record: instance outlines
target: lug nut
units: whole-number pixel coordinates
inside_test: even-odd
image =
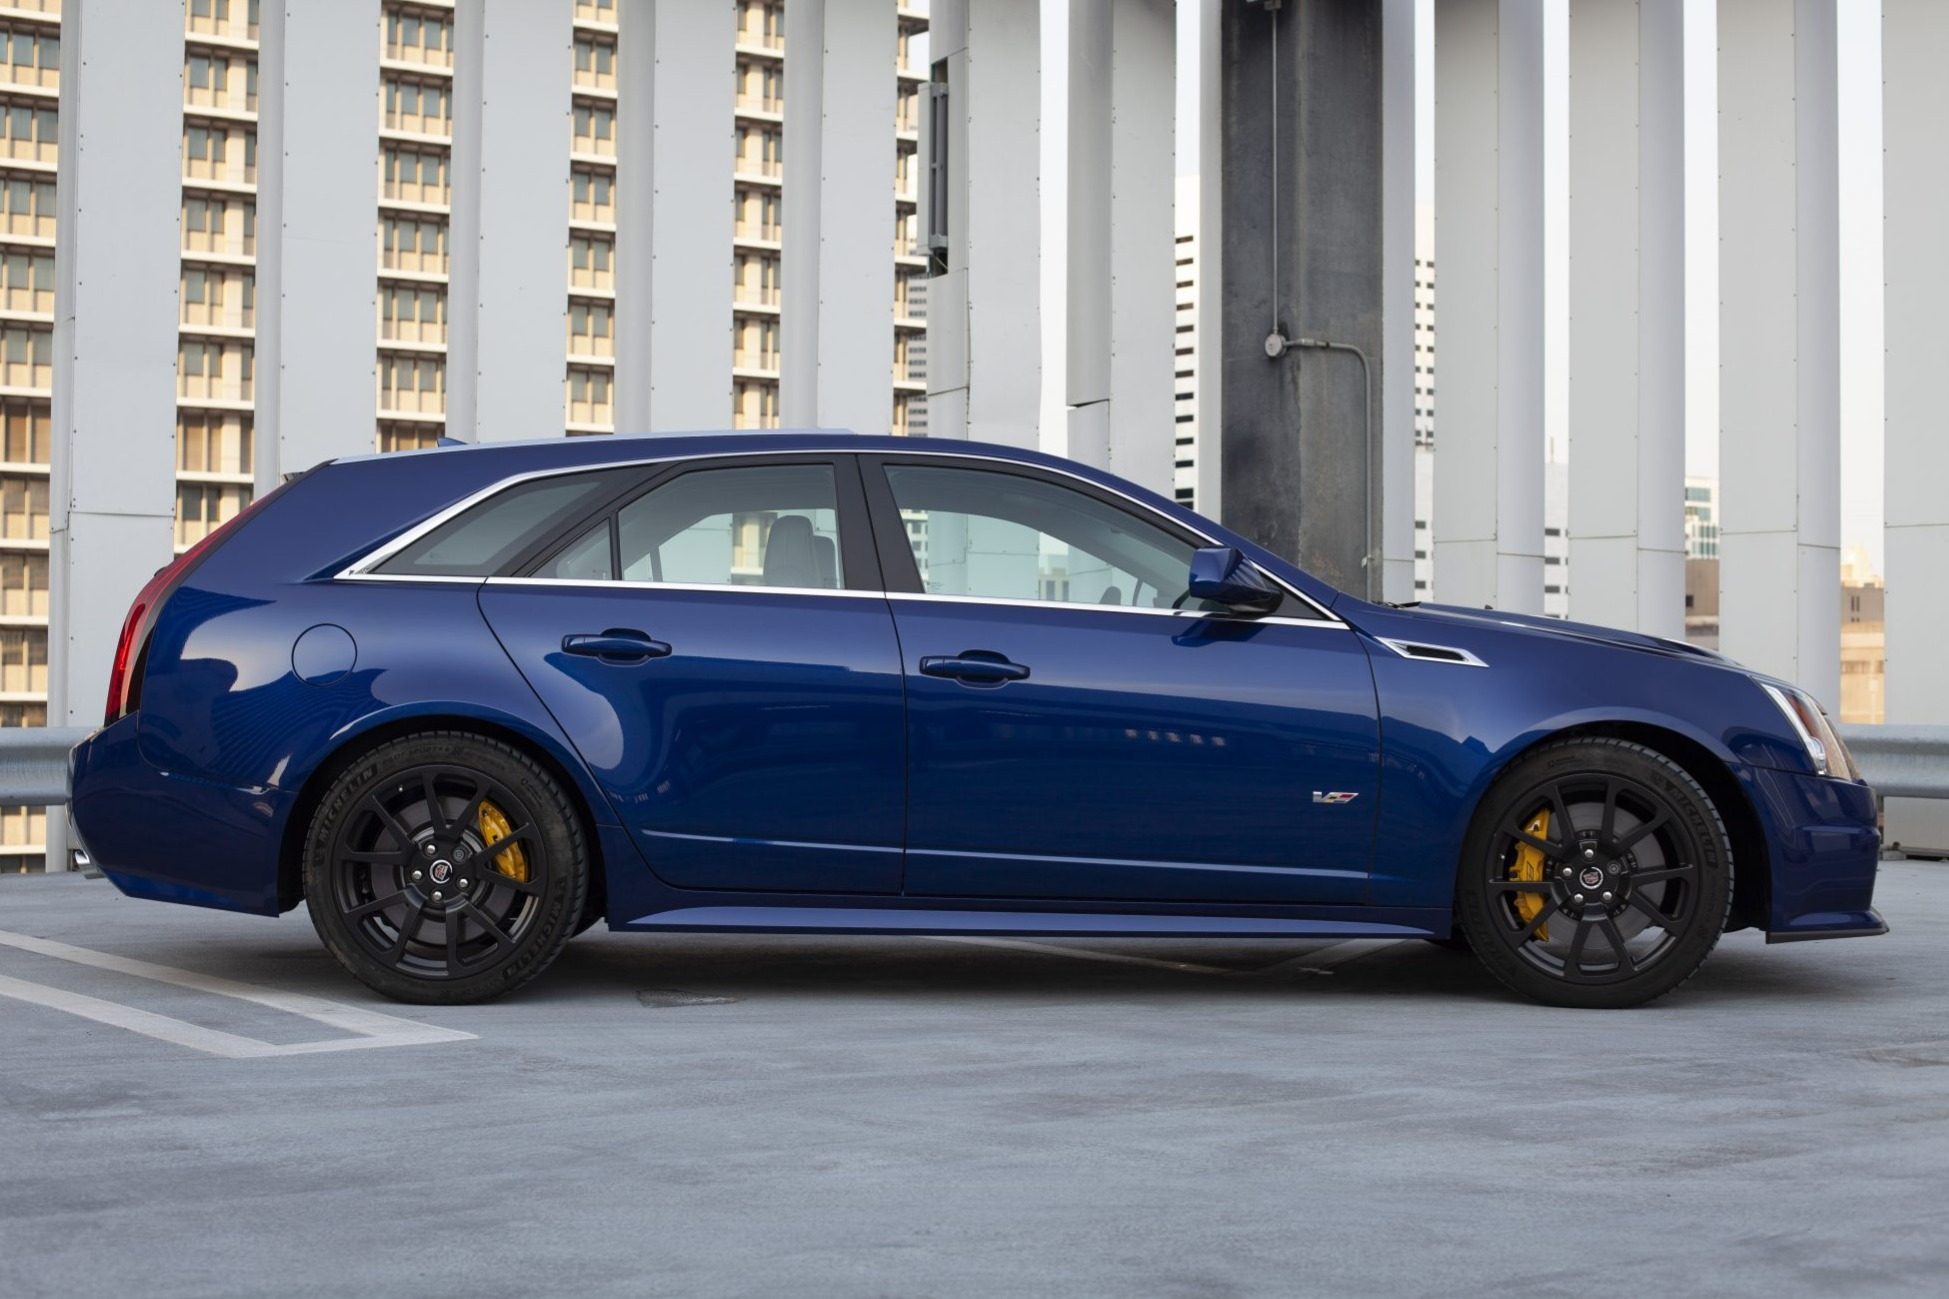
[[[432,893],[432,898],[435,902],[442,900],[443,896],[442,892],[437,890]]]
[[[1574,894],[1572,900],[1575,903],[1581,904],[1585,901],[1584,894]],[[437,899],[439,895],[437,893],[433,896]]]
[[[1586,848],[1583,853],[1583,855],[1587,860],[1595,858],[1596,854],[1594,849],[1590,848]]]
[[[466,890],[470,885],[470,880],[463,878],[459,882],[459,887]]]
[[[1565,878],[1570,877],[1573,873],[1572,868],[1566,866],[1560,871],[1560,875]]]
[[[430,857],[435,855],[436,849],[433,843],[429,842],[424,845],[423,850],[425,855]]]
[[[422,877],[422,872],[416,870],[411,873],[411,880],[418,882]]]
[[[1609,892],[1606,892],[1601,895],[1601,900],[1606,903],[1612,902],[1613,894]]]

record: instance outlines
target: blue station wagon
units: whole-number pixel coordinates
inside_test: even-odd
[[[1214,523],[1116,477],[1046,455],[968,442],[805,433],[551,440],[340,459],[296,477],[164,570],[139,595],[116,647],[105,725],[72,753],[73,820],[92,860],[128,895],[271,915],[305,904],[324,943],[351,974],[387,996],[427,1004],[481,1000],[525,984],[598,919],[617,930],[1425,939],[1468,948],[1515,992],[1557,1006],[1624,1007],[1667,993],[1697,971],[1723,931],[1758,927],[1772,942],[1885,933],[1871,900],[1878,852],[1874,798],[1813,698],[1707,651],[1640,634],[1487,610],[1368,603],[1336,590]]]

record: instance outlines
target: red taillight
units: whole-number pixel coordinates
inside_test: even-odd
[[[104,724],[111,724],[129,712],[136,702],[133,697],[138,680],[141,656],[160,609],[174,589],[214,547],[221,538],[272,496],[265,496],[245,507],[155,574],[139,591],[127,614],[115,650],[111,666]]]

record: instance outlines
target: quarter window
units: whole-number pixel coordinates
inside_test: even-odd
[[[633,471],[624,470],[556,476],[516,484],[431,531],[375,567],[375,573],[396,575],[485,577],[498,572],[571,516],[594,503],[605,491],[620,490],[622,478]]]

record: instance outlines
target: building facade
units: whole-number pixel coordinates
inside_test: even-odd
[[[253,493],[257,233],[259,0],[185,0],[182,47],[155,55],[182,61],[182,185],[177,374],[175,547],[181,552],[248,505]],[[61,37],[61,0],[15,0],[0,5],[0,290],[0,423],[0,725],[46,725],[49,483]],[[382,452],[431,446],[445,433],[452,223],[455,24],[454,0],[372,0],[379,44],[374,122],[374,446]],[[614,432],[617,174],[629,147],[617,135],[619,0],[573,0],[573,49],[559,70],[570,180],[564,262],[561,433],[583,435]],[[726,427],[763,428],[778,424],[784,176],[784,0],[718,0],[736,7],[734,44],[722,56],[735,84],[732,181],[732,400],[722,416]],[[896,236],[889,425],[898,432],[925,432],[925,284],[917,221],[920,102],[925,82],[925,0],[897,0],[896,119],[887,125]],[[40,869],[46,824],[43,809],[0,808],[0,870]]]

